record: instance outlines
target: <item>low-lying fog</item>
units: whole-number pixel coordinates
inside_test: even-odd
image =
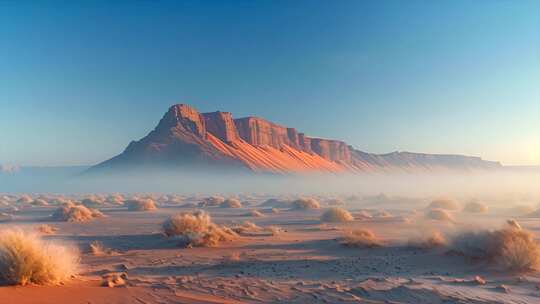
[[[466,173],[410,174],[393,174],[387,173],[344,175],[304,175],[288,176],[259,174],[255,175],[234,173],[208,174],[194,171],[175,174],[157,173],[118,176],[108,175],[90,176],[85,174],[83,166],[71,168],[36,168],[28,169],[12,174],[0,174],[0,193],[118,193],[149,192],[191,194],[237,194],[242,193],[310,195],[347,195],[372,196],[382,194],[389,196],[402,196],[410,198],[439,197],[452,197],[458,199],[472,198],[493,201],[501,201],[507,204],[540,203],[540,170],[516,171],[491,171]]]

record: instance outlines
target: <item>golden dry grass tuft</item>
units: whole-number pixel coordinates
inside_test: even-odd
[[[540,266],[540,247],[534,239],[534,235],[531,232],[521,229],[519,225],[509,225],[501,229],[489,231],[482,231],[464,232],[459,234],[454,237],[450,245],[451,249],[472,260],[483,261],[493,264],[505,270],[516,270],[520,271],[527,270],[538,270]]]
[[[45,242],[38,235],[20,230],[14,229],[0,231],[0,283],[5,285],[48,284],[58,284],[68,279],[77,272],[79,259],[77,251],[71,248],[52,242]]]
[[[379,247],[383,245],[382,241],[371,231],[367,229],[356,229],[346,233],[343,239],[342,244],[349,247],[364,247],[366,248]]]
[[[191,246],[212,247],[218,246],[219,242],[232,240],[236,238],[237,234],[229,228],[217,225],[212,222],[210,215],[203,211],[198,211],[193,213],[181,213],[172,216],[162,224],[162,228],[165,234],[170,237],[179,237],[189,245]]]
[[[346,222],[354,220],[354,218],[349,211],[346,210],[338,207],[328,208],[321,216],[320,219],[323,222]]]

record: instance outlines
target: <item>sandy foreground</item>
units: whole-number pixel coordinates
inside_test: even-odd
[[[204,208],[217,224],[232,225],[248,220],[261,227],[280,226],[284,232],[274,235],[265,232],[247,233],[234,241],[223,242],[217,247],[183,248],[176,239],[165,237],[161,231],[161,224],[170,214],[198,210],[177,205],[161,204],[157,210],[144,212],[128,211],[122,206],[100,208],[106,217],[83,223],[55,222],[49,218],[55,207],[50,206],[21,208],[11,221],[0,223],[0,228],[17,227],[32,229],[44,223],[59,229],[56,233],[43,237],[79,247],[81,254],[81,272],[74,279],[59,286],[0,287],[0,303],[285,303],[540,303],[540,276],[537,272],[515,273],[499,270],[483,263],[471,261],[442,249],[417,249],[407,245],[410,240],[434,230],[450,232],[469,227],[496,227],[504,224],[508,216],[502,212],[491,211],[486,214],[472,215],[454,211],[455,222],[441,222],[424,219],[422,212],[405,208],[385,209],[387,214],[362,206],[347,203],[344,207],[355,215],[355,220],[347,223],[323,224],[319,219],[326,206],[319,210],[286,210],[276,213],[260,208],[264,217],[246,216],[246,212],[255,207],[232,209],[213,207]],[[340,242],[344,232],[354,228],[368,228],[384,241],[384,246],[375,248],[351,248],[343,246]],[[111,273],[127,273],[127,287],[101,287],[102,277]],[[537,234],[540,229],[540,221],[535,218],[517,218],[523,227]],[[106,252],[100,255],[90,254],[89,243],[99,240]],[[366,210],[375,215],[371,218],[361,218],[361,210]],[[478,283],[474,276],[480,276],[486,284]]]

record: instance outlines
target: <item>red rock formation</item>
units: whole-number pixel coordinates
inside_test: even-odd
[[[247,142],[253,145],[259,146],[266,145],[276,148],[282,147],[282,145],[297,146],[295,143],[290,141],[287,128],[273,123],[261,118],[255,117],[244,117],[246,118],[235,119],[234,121],[239,133],[240,137]]]
[[[344,142],[336,140],[332,140],[317,138],[310,138],[311,146],[311,150],[320,155],[324,158],[333,161],[342,161],[347,163],[351,161],[351,157],[348,145]]]
[[[304,133],[299,133],[298,135],[299,139],[299,143],[302,150],[306,152],[310,153],[312,152],[311,145],[311,138],[307,137]]]
[[[204,166],[217,167],[222,166],[246,168],[252,171],[281,173],[319,171],[324,172],[342,172],[406,170],[405,171],[423,170],[458,169],[462,170],[498,168],[501,164],[484,161],[479,158],[456,155],[437,155],[403,152],[396,152],[379,155],[356,150],[342,141],[309,137],[293,128],[287,128],[257,117],[234,119],[229,112],[214,112],[201,114],[189,105],[179,104],[171,107],[160,121],[157,127],[144,138],[130,144],[122,154],[100,164],[94,168],[122,168],[143,165],[159,165],[169,168],[179,166]]]
[[[221,140],[225,142],[230,142],[238,140],[240,138],[231,114],[232,113],[226,112],[217,112],[213,112],[201,114],[204,117],[207,131],[217,137]]]
[[[169,108],[169,109],[160,123],[161,127],[173,127],[180,124],[190,131],[202,138],[205,138],[206,134],[206,130],[204,117],[195,109],[193,107],[183,104],[178,104]]]
[[[297,130],[294,128],[287,128],[287,134],[289,142],[289,146],[290,146],[297,149],[301,149],[299,142],[299,139]]]

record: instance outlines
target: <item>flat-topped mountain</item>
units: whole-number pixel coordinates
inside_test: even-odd
[[[407,172],[424,171],[493,169],[502,167],[498,162],[485,161],[478,157],[414,153],[408,152],[394,152],[386,154],[373,154],[360,151],[340,140],[326,139],[308,136],[292,128],[279,125],[258,117],[249,117],[234,119],[230,112],[220,112],[200,113],[190,105],[179,104],[171,106],[153,131],[139,141],[132,141],[121,154],[91,168],[90,171],[111,171],[154,168],[166,168],[172,170],[180,170],[184,168],[198,168],[227,170],[242,169],[254,172],[287,173],[314,172],[352,172],[403,171]]]

